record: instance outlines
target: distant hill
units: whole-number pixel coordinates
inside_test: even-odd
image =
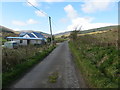
[[[9,36],[17,36],[19,35],[15,33],[14,30],[8,28],[3,26],[0,26],[0,37],[4,38],[4,39]]]
[[[57,38],[63,36],[69,36],[71,32],[72,31],[69,31],[60,33],[53,35]]]
[[[10,36],[15,37],[16,37],[22,32],[34,32],[32,31],[37,32],[38,32],[45,36],[46,38],[49,37],[50,37],[50,35],[46,33],[40,31],[28,30],[15,31],[15,30],[7,28],[8,27],[0,26],[0,37],[5,38]]]
[[[87,30],[81,31],[80,30],[80,34],[91,33],[91,32],[102,31],[110,30],[117,29],[119,27],[116,25],[114,26],[109,26],[97,28]]]
[[[0,32],[13,33],[15,32],[13,30],[3,26],[0,26]]]
[[[50,37],[50,34],[44,32],[32,30],[22,30],[20,31],[19,32],[19,33],[24,32],[30,32],[28,33],[35,32],[40,33],[47,38]]]
[[[118,29],[118,26],[116,25],[112,26],[109,26],[97,28],[87,30],[81,31],[78,33],[81,34],[92,33],[93,32],[102,31],[111,30]],[[56,34],[55,33],[55,37],[60,37],[64,35],[65,36],[69,36],[72,31],[66,31],[68,32],[64,32]]]
[[[33,32],[38,32],[45,36],[46,38],[51,36],[49,35],[51,34],[48,34],[44,32],[32,30],[26,30],[16,31],[3,26],[0,26],[0,37],[4,37],[3,38],[10,36],[18,36],[18,34],[20,34],[22,32],[31,32],[35,31]],[[94,32],[100,31],[113,30],[118,28],[118,26],[116,25],[114,26],[109,26],[97,28],[86,30],[78,32],[81,34],[84,34]],[[57,33],[59,34],[54,34],[55,37],[68,36],[69,36],[72,31],[66,31],[68,32]]]

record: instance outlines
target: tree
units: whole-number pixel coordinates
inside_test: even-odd
[[[52,42],[51,41],[51,37],[48,37],[47,40],[48,43]]]
[[[65,39],[65,36],[63,35],[62,34],[61,38]]]
[[[51,37],[48,37],[47,40],[48,43],[52,42],[51,41]],[[52,37],[54,43],[55,38],[53,34]]]
[[[76,30],[75,30],[71,32],[70,37],[73,41],[77,40],[77,35],[78,31]]]

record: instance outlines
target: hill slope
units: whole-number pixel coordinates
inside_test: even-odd
[[[97,28],[86,30],[82,31],[84,30],[80,31],[78,31],[80,35],[81,34],[85,34],[92,33],[100,31],[102,32],[103,31],[114,30],[118,29],[118,26],[116,25],[114,26],[109,26]],[[68,31],[66,32],[55,34],[55,37],[60,37],[64,35],[65,36],[69,36],[72,31]]]
[[[81,36],[76,36],[76,38],[71,38],[70,45],[69,43],[72,52],[75,59],[75,62],[79,69],[81,71],[85,78],[85,81],[88,83],[89,87],[94,88],[118,88],[118,82],[120,79],[120,71],[118,70],[120,67],[120,63],[118,61],[118,54],[120,51],[118,48],[118,29],[113,29],[111,30],[106,31],[108,32],[99,33],[88,35],[88,34]],[[116,28],[118,26],[114,27]],[[111,28],[112,27],[108,28],[111,29]]]
[[[99,31],[104,31],[117,29],[119,27],[116,25],[114,26],[109,26],[97,28],[86,30],[79,32],[82,34],[94,32]]]
[[[7,28],[3,26],[0,26],[0,33],[1,37],[5,39],[6,37],[11,36],[17,36],[17,35],[14,31],[14,30]]]
[[[7,38],[5,37],[11,36],[16,37],[17,36],[22,32],[30,32],[30,33],[34,31],[35,32],[41,33],[43,35],[47,38],[48,37],[50,37],[50,34],[45,33],[40,31],[30,30],[26,30],[16,31],[3,26],[0,26],[0,37]]]

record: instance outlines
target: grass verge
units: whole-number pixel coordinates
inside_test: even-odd
[[[34,57],[30,58],[21,64],[17,64],[13,69],[8,71],[9,72],[2,73],[2,87],[5,88],[6,87],[11,83],[17,79],[22,75],[28,70],[34,66],[36,64],[43,60],[55,47],[54,45],[53,47],[51,47],[48,49],[41,52],[36,53],[36,55]]]
[[[69,41],[69,46],[75,59],[75,64],[76,64],[83,75],[85,80],[91,89],[92,88],[117,88],[119,87],[118,82],[120,80],[119,75],[119,71],[118,69],[120,66],[118,62],[118,50],[114,49],[116,48],[108,47],[109,48],[104,47],[88,45],[86,45],[82,43],[81,42],[80,46],[71,41],[70,43]]]

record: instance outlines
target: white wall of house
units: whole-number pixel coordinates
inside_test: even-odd
[[[22,42],[20,43],[20,45],[27,45],[27,40],[21,40]],[[20,40],[19,40],[20,41]]]
[[[30,40],[30,44],[36,44],[36,40]]]
[[[37,44],[41,44],[42,42],[43,41],[39,40],[38,39]]]
[[[31,39],[30,44],[41,44],[41,40],[32,40]]]
[[[27,45],[27,40],[21,40],[15,39],[11,39],[11,41],[15,41],[20,45]],[[33,45],[36,44],[41,44],[43,42],[40,40],[30,40],[30,43],[28,43]]]
[[[41,44],[42,43],[41,40],[36,40],[37,45],[38,44]]]
[[[27,40],[20,40],[23,42],[19,42],[21,41],[17,39],[13,39],[13,41],[18,41],[16,42],[20,45],[27,45]]]
[[[29,38],[31,37],[27,34],[26,34],[22,37]]]

